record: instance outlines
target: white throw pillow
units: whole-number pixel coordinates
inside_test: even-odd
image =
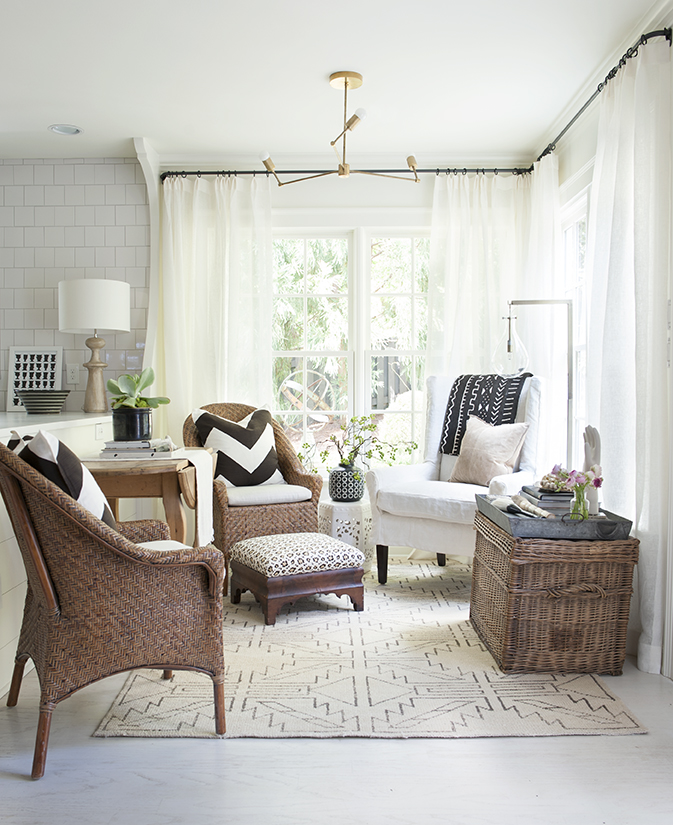
[[[450,482],[460,482],[488,486],[493,477],[511,473],[522,448],[529,425],[525,423],[517,423],[494,426],[483,421],[475,416],[470,416],[462,441],[459,455],[450,478]]]

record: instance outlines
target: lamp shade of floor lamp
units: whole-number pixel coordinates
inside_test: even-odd
[[[112,332],[130,332],[130,287],[128,283],[119,281],[96,279],[62,280],[58,285],[59,331],[78,334],[94,334],[85,341],[86,345],[91,351],[90,360],[84,364],[88,371],[88,378],[83,409],[87,413],[104,413],[108,408],[103,373],[106,363],[101,357],[101,351],[105,344],[105,340],[97,335],[99,331]]]

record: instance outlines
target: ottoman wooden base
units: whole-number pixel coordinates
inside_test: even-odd
[[[296,601],[299,597],[321,593],[333,593],[339,596],[348,595],[356,611],[362,611],[364,607],[364,591],[362,580],[364,569],[360,567],[274,577],[268,577],[236,561],[230,562],[231,576],[231,603],[236,604],[240,603],[241,593],[248,589],[262,606],[266,625],[274,625],[278,611],[283,605]]]

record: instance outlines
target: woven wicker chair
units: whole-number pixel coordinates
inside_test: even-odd
[[[229,507],[226,485],[222,481],[214,480],[214,544],[228,557],[229,548],[238,541],[259,536],[285,533],[318,532],[318,504],[323,480],[315,474],[306,473],[282,427],[277,421],[273,420],[276,448],[281,471],[287,483],[307,487],[313,493],[309,500],[291,503]],[[206,411],[233,421],[238,422],[254,411],[255,407],[234,403],[216,403],[202,406]],[[191,415],[184,421],[183,438],[185,447],[203,447]]]
[[[222,598],[225,565],[223,556],[214,546],[160,551],[143,548],[133,542],[169,539],[168,526],[159,521],[120,522],[118,532],[107,526],[0,443],[0,486],[26,568],[28,584],[22,625],[7,706],[16,706],[26,660],[33,659],[41,687],[40,711],[32,774],[35,780],[43,775],[52,713],[56,704],[81,688],[110,675],[138,668],[179,669],[201,671],[213,679],[216,731],[224,734],[224,666],[222,632]]]

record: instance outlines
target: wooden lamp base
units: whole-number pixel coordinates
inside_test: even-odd
[[[108,407],[103,375],[103,371],[107,364],[100,358],[100,352],[105,345],[105,340],[96,335],[87,339],[85,343],[91,351],[91,359],[83,365],[89,371],[84,403],[82,408],[85,413],[107,413]]]

